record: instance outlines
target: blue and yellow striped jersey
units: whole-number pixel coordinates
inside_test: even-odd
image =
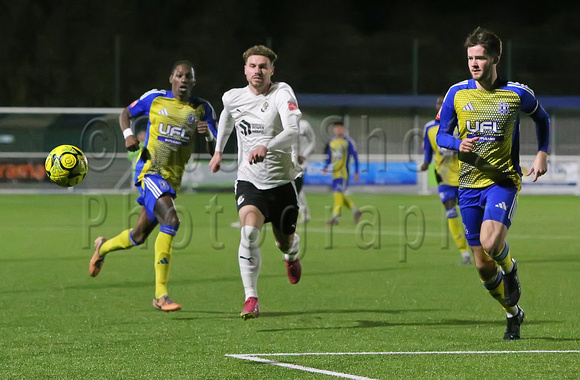
[[[147,137],[135,170],[135,185],[139,186],[145,174],[159,174],[177,191],[179,190],[185,167],[192,153],[193,145],[197,136],[197,124],[199,120],[207,121],[211,130],[215,135],[215,113],[209,103],[205,100],[193,97],[187,102],[182,102],[176,99],[171,91],[159,90],[151,90],[129,106],[129,110],[133,118],[144,115],[148,116]]]
[[[333,166],[333,179],[341,178],[345,179],[349,179],[350,158],[352,155],[355,166],[355,173],[359,173],[359,164],[358,155],[354,141],[349,137],[340,138],[334,137],[329,143],[326,149],[327,157],[325,168],[331,163]]]
[[[525,85],[516,82],[500,81],[496,89],[489,91],[477,89],[475,80],[471,79],[456,84],[449,89],[440,112],[441,126],[437,135],[437,145],[458,151],[461,140],[465,138],[479,137],[470,153],[459,152],[460,163],[459,184],[460,188],[482,188],[495,184],[513,184],[519,188],[521,183],[521,170],[519,164],[519,115],[521,111],[530,115],[536,123],[539,150],[547,150],[548,143],[549,117],[539,103],[533,91]],[[458,126],[458,140],[452,136],[454,127]]]
[[[436,139],[436,135],[439,129],[439,123],[437,120],[433,120],[425,125],[424,141],[423,148],[425,152],[424,162],[430,163],[433,157],[433,153],[435,153],[435,172],[438,184],[453,186],[458,187],[459,167],[458,152],[454,150],[444,148],[437,146]]]

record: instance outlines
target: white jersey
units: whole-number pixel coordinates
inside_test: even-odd
[[[283,185],[293,180],[301,173],[301,168],[292,160],[292,145],[279,149],[269,149],[265,160],[260,163],[249,164],[249,153],[261,145],[268,146],[269,142],[276,136],[288,128],[298,131],[298,121],[301,115],[295,95],[292,89],[288,84],[282,82],[272,83],[268,93],[256,95],[248,87],[231,89],[224,94],[222,98],[224,108],[220,116],[216,146],[216,151],[222,152],[226,144],[232,129],[235,125],[238,142],[238,164],[237,179],[250,182],[259,189],[269,189]]]

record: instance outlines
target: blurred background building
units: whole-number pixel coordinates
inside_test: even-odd
[[[222,94],[231,88],[244,86],[242,51],[255,44],[264,44],[274,49],[279,55],[273,80],[288,82],[295,89],[304,117],[312,123],[317,134],[318,154],[331,137],[325,127],[335,117],[345,118],[365,162],[387,162],[387,154],[401,162],[415,160],[420,153],[422,126],[435,116],[435,99],[453,84],[469,77],[463,40],[477,25],[493,30],[503,39],[504,50],[499,70],[501,76],[530,85],[553,118],[551,155],[580,157],[580,76],[576,75],[580,62],[580,5],[538,1],[469,3],[461,2],[347,0],[275,1],[256,0],[122,1],[22,0],[15,2],[0,0],[0,47],[0,187],[19,188],[23,178],[34,184],[42,170],[39,161],[55,146],[64,142],[78,145],[90,154],[91,170],[110,175],[108,187],[120,187],[127,163],[126,157],[108,160],[125,152],[117,121],[119,111],[151,88],[169,88],[169,72],[175,60],[189,59],[196,68],[197,84],[193,92],[211,102],[219,115]],[[533,154],[536,150],[534,125],[525,115],[522,119],[522,154]],[[231,138],[226,150],[235,151],[235,138]],[[95,185],[104,183],[101,177],[93,177]],[[89,175],[84,186],[93,186]],[[577,177],[578,163],[571,170]],[[580,181],[572,180],[580,188]]]

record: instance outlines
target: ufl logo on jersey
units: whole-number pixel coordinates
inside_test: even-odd
[[[345,148],[341,146],[340,148],[332,152],[332,156],[335,161],[341,160],[344,157],[346,152],[347,152],[346,148]]]
[[[500,114],[504,115],[509,114],[509,106],[508,104],[504,102],[500,102],[498,105],[498,110],[499,114]]]
[[[261,107],[261,112],[266,112],[269,107],[269,103],[266,101],[265,100]]]
[[[174,138],[179,137],[185,140],[189,140],[189,136],[187,136],[186,131],[183,127],[173,126],[169,124],[165,125],[164,123],[159,123],[159,129],[158,127],[159,133],[162,137],[163,136],[170,138]]]
[[[499,133],[503,132],[500,129],[500,124],[496,121],[474,121],[466,120],[466,129],[470,132],[474,133],[479,132],[485,133],[486,132]]]

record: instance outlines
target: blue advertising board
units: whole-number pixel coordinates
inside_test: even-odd
[[[418,182],[417,170],[418,170],[416,162],[360,162],[359,169],[360,180],[355,185],[416,185]],[[315,186],[331,186],[332,180],[331,167],[328,168],[328,174],[323,174],[324,162],[309,162],[304,180],[304,185]],[[353,180],[354,164],[351,164],[350,177],[349,181],[351,185],[355,184]]]

